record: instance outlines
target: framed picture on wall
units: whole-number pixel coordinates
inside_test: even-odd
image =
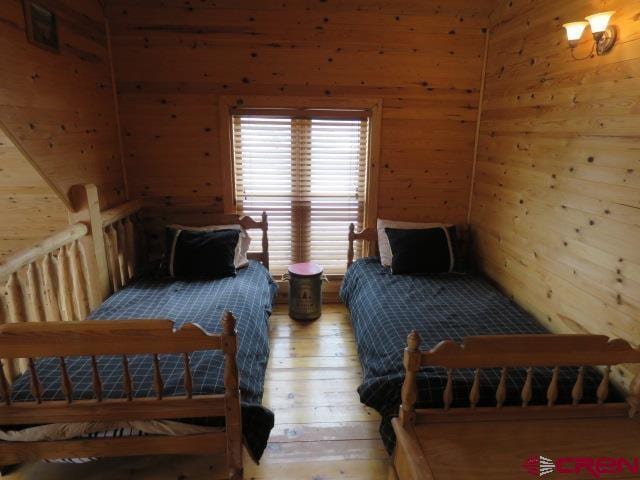
[[[24,10],[26,31],[28,40],[35,45],[53,52],[59,53],[59,44],[56,13],[36,0],[23,0],[23,6]]]

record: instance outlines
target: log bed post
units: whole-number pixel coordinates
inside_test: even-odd
[[[225,358],[224,383],[225,387],[225,406],[226,416],[225,421],[227,444],[227,458],[230,480],[241,480],[243,476],[242,453],[242,429],[240,395],[236,357],[237,347],[237,337],[235,327],[235,318],[230,312],[226,311],[223,316],[222,323],[223,330],[222,337],[222,347]]]
[[[406,373],[401,392],[401,404],[399,417],[402,427],[406,428],[415,422],[415,404],[417,400],[417,384],[416,380],[417,374],[420,369],[421,359],[421,354],[419,350],[421,339],[418,333],[414,330],[407,336],[407,346],[404,351],[404,357],[403,362]]]
[[[102,223],[101,212],[97,187],[92,184],[87,184],[83,185],[75,185],[69,190],[75,212],[69,214],[70,223],[83,222],[88,228],[88,233],[92,242],[92,258],[88,261],[95,265],[97,281],[93,282],[94,286],[90,294],[90,308],[94,309],[106,299],[110,294],[110,284],[105,243],[102,231]]]

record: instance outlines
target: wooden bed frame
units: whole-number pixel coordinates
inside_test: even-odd
[[[76,211],[70,215],[70,226],[46,239],[34,247],[11,256],[0,268],[0,349],[3,358],[0,373],[0,425],[34,425],[38,424],[208,417],[224,417],[226,427],[220,432],[192,435],[88,439],[48,442],[0,442],[0,466],[41,459],[159,454],[200,454],[226,453],[230,479],[242,479],[242,430],[238,371],[236,364],[235,318],[228,312],[222,317],[223,334],[210,336],[194,324],[173,332],[173,322],[163,319],[107,321],[82,321],[110,295],[130,283],[147,259],[141,216],[142,203],[134,200],[101,213],[96,186],[85,185],[72,188],[71,195]],[[225,354],[224,395],[192,395],[189,355],[195,351],[221,349]],[[122,355],[125,400],[103,399],[100,376],[95,359],[96,355]],[[183,354],[186,397],[162,397],[163,381],[156,356],[162,353]],[[153,356],[155,397],[133,398],[127,356],[146,353]],[[41,357],[58,357],[60,362],[61,382],[66,402],[43,401],[40,383],[33,359]],[[67,373],[65,360],[66,356],[91,356],[94,400],[73,400],[73,385]],[[262,229],[262,251],[250,253],[248,257],[269,266],[267,216],[263,213],[261,221],[236,215],[220,214],[201,215],[199,226],[217,224],[240,224],[247,229]],[[29,371],[34,402],[11,402],[11,385],[16,376]]]
[[[640,363],[640,351],[630,346],[626,341],[599,335],[543,335],[506,335],[466,337],[460,345],[447,339],[429,351],[420,352],[420,336],[415,331],[409,334],[403,360],[406,374],[401,393],[401,405],[398,418],[391,420],[397,441],[389,478],[403,480],[435,480],[455,477],[436,474],[443,468],[437,463],[442,461],[441,449],[435,448],[440,439],[424,433],[437,426],[440,432],[446,431],[447,425],[454,426],[465,423],[467,427],[490,421],[491,438],[486,438],[488,443],[505,432],[511,432],[514,421],[524,430],[524,422],[551,420],[564,426],[563,430],[570,431],[571,423],[579,422],[584,429],[592,421],[591,433],[613,435],[618,441],[628,432],[639,432],[640,423],[631,420],[613,423],[615,419],[633,418],[640,409],[640,375],[635,376],[626,402],[607,403],[610,385],[609,374],[612,366],[624,363]],[[442,367],[447,370],[447,382],[443,392],[443,408],[416,409],[417,393],[417,374],[423,366]],[[469,407],[450,408],[453,398],[453,377],[455,369],[470,368],[475,370],[474,380],[468,394]],[[477,407],[480,397],[481,373],[484,368],[501,368],[500,381],[495,393],[495,407]],[[532,395],[533,367],[554,367],[547,391],[547,406],[529,406]],[[582,404],[584,368],[588,366],[604,366],[603,377],[597,391],[598,404]],[[558,369],[562,366],[579,367],[572,393],[572,404],[556,405],[558,393]],[[527,373],[521,392],[521,406],[505,406],[507,377],[511,368],[525,368]],[[543,452],[550,454],[547,435],[532,434],[527,439],[530,453]],[[625,450],[616,454],[633,456],[636,443],[630,438]],[[567,435],[567,445],[577,445],[584,439]],[[481,473],[487,477],[494,478],[491,474],[491,461]],[[461,447],[460,452],[469,454],[469,450]],[[588,443],[582,452],[587,453]]]
[[[403,362],[406,374],[401,393],[401,405],[398,418],[391,420],[397,440],[388,479],[411,480],[434,480],[454,478],[499,478],[491,473],[492,464],[467,477],[459,471],[442,469],[442,465],[435,466],[453,452],[452,464],[465,463],[460,454],[480,455],[480,447],[492,444],[487,437],[477,445],[465,445],[457,453],[452,445],[456,445],[462,422],[467,435],[472,426],[484,425],[485,431],[495,438],[501,435],[508,440],[513,431],[514,422],[530,422],[534,424],[542,420],[592,422],[591,432],[605,430],[619,440],[625,437],[625,432],[640,432],[638,422],[625,424],[625,417],[634,417],[640,409],[640,373],[631,380],[627,402],[608,403],[611,367],[622,364],[640,363],[640,351],[621,339],[609,340],[607,336],[574,334],[503,335],[466,337],[461,345],[446,339],[429,351],[420,352],[420,335],[415,331],[409,334]],[[447,372],[447,382],[443,392],[443,408],[416,409],[417,393],[417,375],[422,366],[443,367]],[[454,369],[474,368],[475,376],[468,395],[469,408],[450,408],[453,400],[453,381]],[[501,368],[501,376],[495,395],[495,407],[478,407],[482,369]],[[546,406],[529,406],[532,395],[533,367],[554,367],[548,388]],[[562,366],[579,367],[572,393],[572,405],[556,405],[558,390],[558,368]],[[598,404],[582,404],[584,369],[587,365],[602,368],[603,378],[597,392]],[[507,380],[510,368],[525,368],[527,373],[521,392],[521,406],[505,406]],[[370,243],[370,251],[374,251],[377,235],[376,229],[370,228],[356,233],[353,223],[349,229],[348,266],[354,261],[354,241],[359,240]],[[535,451],[543,452],[547,441],[544,435],[533,435],[527,440]],[[439,448],[449,425],[453,434],[446,439],[446,446]],[[634,447],[640,436],[628,437],[628,442]],[[578,444],[582,437],[578,435],[570,440]],[[562,425],[568,429],[572,426],[567,423]],[[497,463],[504,463],[502,456]]]

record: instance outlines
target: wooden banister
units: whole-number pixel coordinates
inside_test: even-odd
[[[84,236],[88,233],[87,227],[82,224],[74,224],[63,230],[56,233],[30,248],[18,252],[7,258],[5,262],[0,265],[0,279],[6,279],[13,273],[70,243]]]
[[[142,207],[142,201],[138,200],[132,200],[119,205],[113,208],[106,210],[101,213],[102,227],[104,228],[121,220],[131,216],[139,211]]]

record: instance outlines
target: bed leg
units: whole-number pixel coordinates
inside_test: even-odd
[[[226,415],[225,424],[227,439],[227,460],[230,480],[243,480],[241,404],[240,400],[239,379],[236,359],[237,341],[234,316],[229,312],[225,312],[222,319],[223,333],[223,349],[225,357],[225,366],[224,377],[225,393]]]

